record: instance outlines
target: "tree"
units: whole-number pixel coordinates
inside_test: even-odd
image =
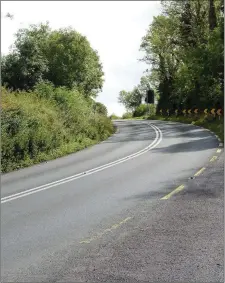
[[[145,52],[144,61],[152,66],[152,70],[155,74],[155,80],[157,80],[156,86],[160,96],[159,103],[159,107],[165,107],[170,104],[171,97],[173,90],[173,79],[179,64],[179,55],[180,51],[179,48],[176,48],[176,42],[178,31],[178,24],[168,17],[164,15],[159,16],[154,18],[152,25],[148,29],[146,36],[143,37],[140,49]]]
[[[69,28],[54,31],[50,34],[48,47],[45,51],[48,62],[49,70],[46,77],[49,81],[51,81],[57,86],[65,86],[69,88],[77,87],[80,90],[87,96],[96,97],[97,93],[102,90],[103,80],[103,75],[104,75],[97,51],[93,50],[90,45],[90,44],[86,38],[77,32]]]
[[[214,30],[216,28],[217,24],[216,12],[215,9],[214,0],[209,0],[209,25],[210,30]]]
[[[223,105],[223,69],[224,65],[223,60],[223,54],[224,46],[223,42],[224,34],[223,24],[224,20],[223,5],[223,1],[217,0],[201,1],[203,0],[187,1],[162,1],[163,10],[161,15],[155,17],[146,34],[142,40],[140,48],[144,52],[144,56],[142,60],[151,66],[149,78],[149,82],[155,87],[160,96],[157,109],[168,108],[172,109],[181,107],[184,108],[200,107],[198,108],[213,107],[218,104]]]
[[[146,97],[146,94],[148,90],[150,87],[150,80],[149,76],[142,76],[140,80],[140,82],[137,87],[143,99],[144,98]]]
[[[142,95],[138,89],[139,88],[135,87],[134,88],[132,91],[128,92],[124,90],[120,91],[118,101],[119,103],[124,105],[124,106],[128,112],[130,111],[134,111],[136,107],[140,105],[142,100]]]
[[[35,26],[34,25],[27,29],[19,29],[16,35],[16,39],[14,43],[12,51],[7,55],[3,57],[2,68],[2,83],[7,85],[15,90],[20,89],[28,90],[34,87],[34,85],[40,81],[45,79],[46,74],[48,71],[48,61],[43,52],[46,47],[48,38],[50,32],[50,28],[46,25]]]
[[[86,38],[74,30],[70,28],[55,30],[51,30],[48,24],[32,25],[29,28],[21,29],[17,32],[15,42],[12,50],[10,54],[4,57],[2,67],[2,82],[15,89],[32,89],[36,83],[42,80],[46,80],[51,82],[57,87],[64,86],[70,89],[76,88],[80,91],[87,97],[96,97],[98,92],[101,91],[103,83],[103,75],[102,66],[97,51],[91,48],[90,44]]]
[[[129,101],[131,96],[131,92],[128,92],[124,90],[123,90],[121,91],[120,91],[118,99],[118,102],[123,105],[126,109],[128,112],[130,108],[130,104]]]

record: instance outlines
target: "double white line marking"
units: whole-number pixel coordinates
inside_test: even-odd
[[[89,175],[93,174],[106,169],[124,162],[131,159],[139,156],[145,153],[154,148],[161,142],[162,138],[162,133],[160,129],[154,125],[149,123],[149,126],[155,131],[156,135],[156,136],[154,140],[150,145],[143,149],[137,152],[117,160],[103,165],[74,175],[43,185],[30,189],[14,194],[1,198],[1,204],[12,201],[16,199],[24,197],[32,194],[52,188],[75,180],[81,178],[85,177]]]

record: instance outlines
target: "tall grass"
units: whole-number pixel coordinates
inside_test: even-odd
[[[114,128],[109,118],[100,114],[94,112],[91,104],[82,94],[75,90],[70,91],[65,88],[55,88],[50,84],[42,83],[37,86],[33,92],[11,92],[2,87],[1,91],[2,95],[1,140],[1,171],[6,172],[65,155],[77,151],[106,139],[114,132]]]

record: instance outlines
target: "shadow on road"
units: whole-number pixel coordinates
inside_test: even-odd
[[[124,198],[124,200],[135,200],[140,202],[148,200],[159,200],[166,195],[170,193],[182,183],[186,183],[186,186],[183,191],[180,192],[172,197],[171,200],[173,200],[175,196],[183,197],[184,198],[188,197],[188,201],[190,199],[216,199],[220,193],[219,191],[212,186],[211,188],[207,188],[200,183],[199,184],[199,179],[195,178],[193,179],[185,179],[187,180],[182,179],[176,180],[176,183],[172,182],[171,183],[161,182],[158,186],[154,185],[149,185],[149,191],[144,193],[137,194],[130,197]],[[214,178],[220,178],[221,180],[221,175],[217,176],[216,172],[214,172]],[[221,174],[221,172],[218,173]]]
[[[163,147],[158,147],[152,150],[152,152],[159,152],[171,154],[171,153],[184,152],[189,152],[198,151],[216,148],[218,145],[218,141],[213,134],[205,130],[192,125],[175,123],[171,122],[151,121],[151,123],[159,127],[163,134],[163,140],[174,139],[173,144]],[[103,143],[115,143],[139,141],[148,141],[148,139],[150,144],[155,138],[155,133],[152,128],[149,127],[145,124],[148,122],[138,121],[132,121],[132,123],[122,122],[123,121],[115,123],[121,127],[121,131],[110,138]]]
[[[152,152],[158,152],[166,154],[170,154],[182,152],[195,152],[210,149],[217,148],[219,143],[217,139],[214,137],[208,137],[206,138],[202,138],[186,142],[177,143],[164,147],[160,148],[156,148],[152,149]]]

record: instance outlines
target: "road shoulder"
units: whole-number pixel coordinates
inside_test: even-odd
[[[69,280],[83,282],[224,282],[224,156],[222,152],[216,161],[208,163],[203,173],[197,177],[186,182],[184,190],[167,200],[157,200],[153,205],[149,199],[141,201],[133,211],[133,219],[113,232],[106,234],[103,238],[88,245],[88,256],[76,258],[71,262],[70,267],[59,281],[64,283]]]

